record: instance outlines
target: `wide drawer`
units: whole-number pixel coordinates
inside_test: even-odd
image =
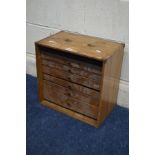
[[[73,67],[70,65],[66,64],[62,64],[55,61],[43,59],[42,62],[42,64],[49,67],[56,68],[56,69],[65,71],[70,73],[73,74],[79,75],[84,77],[98,81],[101,81],[101,75],[87,71],[80,68],[74,67]]]
[[[53,76],[47,74],[43,74],[43,79],[46,79],[44,80],[50,81],[57,84],[67,88],[73,91],[81,92],[82,93],[88,95],[92,97],[92,96],[97,99],[99,99],[100,95],[100,92],[86,87],[70,82],[59,78],[57,78]]]
[[[69,89],[51,82],[44,80],[43,83],[43,93],[44,99],[45,99],[56,104],[60,105],[64,107],[72,110],[77,112],[88,116],[95,119],[97,118],[97,114],[98,106],[94,105],[97,102],[96,99],[95,99],[91,97],[82,96],[82,94],[69,90]]]
[[[95,60],[82,57],[78,56],[68,53],[66,53],[58,51],[51,49],[41,47],[41,57],[45,60],[50,60],[54,62],[57,62],[61,64],[68,65],[75,68],[79,68],[81,70],[88,71],[92,73],[95,73],[101,75],[102,69],[102,62],[96,61]]]
[[[60,70],[56,68],[49,67],[44,65],[42,65],[43,74],[44,73],[51,75],[55,77],[61,78],[69,81],[72,82],[83,85],[84,86],[98,90],[100,90],[100,81],[95,80],[83,77],[84,76],[78,76],[80,75],[73,74],[69,72],[63,71],[65,70]]]

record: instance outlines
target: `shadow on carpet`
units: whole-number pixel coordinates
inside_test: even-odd
[[[91,126],[74,119],[63,114],[47,108],[39,104],[37,93],[37,79],[27,74],[26,79],[26,94],[27,100],[26,98],[27,108],[27,130],[26,139],[27,137],[26,145],[27,155],[128,155],[129,149],[129,143],[128,133],[129,127],[128,123],[129,119],[129,113],[128,109],[117,106],[101,126],[101,127],[97,129]]]

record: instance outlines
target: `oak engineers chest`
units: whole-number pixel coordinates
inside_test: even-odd
[[[98,127],[111,111],[117,102],[117,97],[118,93],[120,76],[124,49],[124,44],[89,36],[68,32],[61,31],[53,35],[39,41],[35,43],[36,55],[37,76],[38,82],[39,101],[44,105],[55,110],[63,113],[84,122],[94,126]]]

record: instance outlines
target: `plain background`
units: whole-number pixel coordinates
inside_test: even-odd
[[[26,79],[25,77],[26,69],[26,6],[26,2],[19,0],[12,1],[2,1],[0,7],[0,17],[1,21],[0,26],[1,43],[0,52],[1,52],[0,59],[0,72],[1,70],[0,79],[0,126],[0,141],[1,143],[0,154],[5,155],[22,155],[26,154],[26,93],[25,83]],[[130,2],[130,48],[130,68],[129,66],[130,74],[130,107],[129,105],[130,113],[130,155],[138,155],[155,154],[154,144],[155,134],[155,128],[154,124],[155,120],[155,99],[154,95],[155,81],[154,83],[155,76],[154,72],[155,60],[155,51],[154,40],[155,28],[154,17],[155,11],[154,6],[154,1],[149,0],[145,1],[139,0],[134,0]]]

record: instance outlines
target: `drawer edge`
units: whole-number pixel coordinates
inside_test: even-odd
[[[42,100],[41,103],[43,105],[56,111],[61,112],[76,119],[86,123],[93,126],[97,128],[98,126],[97,120],[94,119],[86,116],[82,114],[78,113],[75,112],[69,109],[67,109],[58,105],[53,103],[46,100]]]

